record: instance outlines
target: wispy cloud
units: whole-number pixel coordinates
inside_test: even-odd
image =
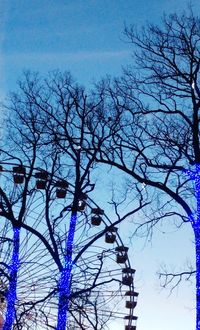
[[[25,61],[27,60],[36,61],[36,60],[41,62],[46,61],[69,61],[71,62],[76,61],[99,60],[107,60],[125,58],[129,56],[130,54],[130,50],[119,50],[113,51],[115,50],[106,51],[101,50],[97,51],[91,51],[57,52],[14,52],[9,54],[5,54],[7,61],[11,60],[18,61]]]

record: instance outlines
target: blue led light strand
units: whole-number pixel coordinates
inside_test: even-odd
[[[66,330],[67,322],[67,316],[68,312],[69,300],[71,284],[71,274],[73,266],[72,258],[73,246],[74,237],[76,225],[77,217],[77,212],[72,212],[71,218],[70,221],[70,225],[67,239],[66,240],[66,253],[64,259],[64,266],[60,276],[59,285],[58,284],[59,293],[58,312],[57,325],[56,329],[59,330]]]
[[[196,201],[196,212],[190,215],[190,220],[194,231],[195,239],[196,259],[196,330],[200,330],[200,164],[196,164],[195,166],[195,170],[192,171],[188,170],[184,172],[194,181],[194,182]]]
[[[193,227],[195,236],[196,256],[196,330],[200,330],[200,164],[197,164],[196,167],[195,183],[196,201],[197,204],[196,217]]]
[[[13,236],[13,248],[12,259],[11,264],[9,268],[9,278],[10,276],[9,283],[9,288],[7,296],[7,307],[5,323],[4,322],[3,330],[11,330],[13,326],[13,324],[15,317],[15,304],[17,296],[16,290],[17,288],[17,278],[18,270],[20,265],[19,261],[19,257],[20,237],[20,228],[13,228],[14,233]]]

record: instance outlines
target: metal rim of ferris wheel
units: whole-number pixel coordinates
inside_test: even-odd
[[[92,327],[92,320],[87,321],[87,314],[95,313],[95,308],[98,308],[98,315],[103,321],[117,319],[124,319],[126,323],[125,330],[135,330],[137,318],[134,314],[134,310],[137,304],[138,293],[134,291],[134,275],[135,271],[131,266],[128,256],[128,247],[124,246],[116,227],[112,226],[112,223],[99,206],[87,196],[83,194],[79,201],[78,217],[74,249],[74,256],[89,242],[98,235],[99,229],[104,230],[105,234],[92,244],[77,261],[74,267],[72,276],[69,324],[90,322]],[[18,278],[18,286],[16,308],[16,322],[21,325],[21,329],[45,329],[52,329],[55,323],[57,308],[57,297],[56,286],[58,279],[58,272],[50,256],[46,252],[41,241],[23,229],[20,252],[20,261],[21,265]],[[35,228],[43,233],[48,240],[49,236],[44,223],[44,193],[48,177],[48,172],[40,169],[33,169],[32,180],[33,188],[28,199],[25,221],[29,222]],[[9,193],[9,199],[13,202],[22,187],[26,174],[26,167],[15,163],[2,162],[0,166],[1,175]],[[58,212],[63,208],[63,204],[71,201],[73,185],[55,176],[52,185],[52,199],[51,204],[52,212]],[[0,257],[5,266],[9,264],[12,250],[12,229],[8,221],[1,217],[0,228],[2,224],[1,234]],[[8,289],[8,281],[1,270],[6,271],[2,262],[0,271],[2,279],[0,283],[0,315],[5,315],[6,305],[6,294],[2,294]],[[70,208],[61,218],[55,229],[59,229],[58,237],[59,253],[63,255],[62,244],[66,236],[66,221],[70,213]],[[87,284],[91,286],[98,271],[93,269],[100,267],[102,261],[102,269],[97,279],[102,281],[102,285],[97,285],[95,289],[87,292]],[[14,207],[17,213],[18,201]],[[106,227],[110,229],[105,231]]]

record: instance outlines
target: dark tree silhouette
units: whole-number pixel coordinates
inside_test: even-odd
[[[107,113],[103,113],[105,130],[110,131],[110,126],[104,121],[109,115],[112,123],[116,123],[115,129],[112,136],[103,142],[102,148],[98,154],[97,161],[110,165],[124,172],[139,184],[145,184],[149,192],[155,199],[154,206],[155,210],[154,217],[148,219],[146,224],[149,231],[161,220],[174,220],[178,226],[188,223],[192,226],[195,238],[196,254],[196,302],[197,306],[196,329],[200,330],[200,144],[199,140],[200,78],[200,19],[190,11],[179,16],[175,14],[163,17],[162,25],[149,24],[140,31],[135,26],[125,27],[125,35],[133,46],[133,65],[125,68],[122,76],[113,80],[107,78],[98,85],[98,95],[104,95],[105,105],[107,102]]]
[[[4,274],[8,274],[8,293],[11,297],[7,304],[11,311],[7,315],[4,327],[7,330],[13,326],[17,329],[23,328],[31,320],[36,324],[42,320],[46,329],[66,329],[67,316],[70,316],[69,323],[74,322],[83,328],[99,329],[106,328],[106,322],[115,314],[105,311],[101,313],[102,306],[106,307],[106,297],[104,293],[109,285],[116,285],[121,291],[121,266],[118,273],[114,274],[109,269],[111,255],[116,256],[118,251],[103,244],[115,243],[116,231],[116,225],[142,208],[147,204],[139,190],[137,192],[139,196],[138,203],[134,209],[121,216],[117,216],[115,221],[110,221],[105,216],[103,211],[87,196],[95,187],[94,181],[95,177],[93,173],[96,165],[96,155],[100,148],[105,136],[103,125],[98,131],[102,139],[97,141],[95,135],[91,136],[91,130],[94,114],[101,111],[103,100],[95,99],[94,95],[87,96],[83,88],[73,83],[70,74],[55,72],[45,80],[39,79],[38,75],[27,73],[24,80],[20,84],[20,92],[11,94],[9,102],[6,107],[9,113],[9,126],[5,148],[1,150],[2,178],[0,191],[2,224],[9,223],[11,227],[17,228],[17,235],[21,230],[23,239],[28,243],[25,250],[29,251],[28,244],[35,238],[29,238],[30,234],[37,239],[36,249],[42,253],[36,263],[38,271],[30,289],[34,292],[33,287],[44,288],[38,299],[31,295],[24,301],[20,301],[17,296],[17,283],[20,279],[20,268],[27,263],[34,263],[34,259],[27,261],[21,257],[22,249],[19,238],[16,239],[18,251],[13,248],[12,264],[16,265],[13,282],[10,269]],[[131,269],[125,254],[125,258],[120,262],[125,265],[125,278],[129,277],[130,289],[133,288]],[[111,234],[112,241],[102,242],[102,238],[107,234]],[[58,310],[57,327],[49,315],[55,315]],[[103,227],[96,232],[92,226],[102,223]],[[93,142],[98,143],[98,148],[93,150]],[[29,250],[35,257],[34,247]],[[49,269],[48,276],[45,272],[45,267]],[[92,217],[93,224],[88,218]],[[85,149],[91,151],[86,154]],[[9,238],[9,231],[5,237]],[[74,243],[74,234],[77,238]],[[15,306],[16,316],[13,312]]]

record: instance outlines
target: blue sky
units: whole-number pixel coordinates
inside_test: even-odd
[[[31,69],[42,72],[58,68],[62,70],[67,70],[71,71],[75,78],[84,83],[88,83],[95,79],[103,76],[107,73],[112,75],[120,73],[121,67],[130,61],[131,45],[125,42],[123,31],[124,24],[134,23],[140,25],[144,24],[148,20],[158,22],[163,11],[168,12],[179,11],[185,7],[186,1],[179,1],[165,0],[161,1],[155,0],[150,1],[142,0],[75,0],[28,0],[1,0],[1,8],[0,13],[2,17],[1,36],[1,69],[2,75],[1,88],[6,90],[13,87],[17,78],[21,75],[22,70]],[[198,6],[198,0],[194,0],[194,5]]]
[[[72,75],[80,82],[88,85],[93,81],[108,74],[117,75],[121,73],[121,66],[131,62],[131,45],[125,42],[123,31],[124,24],[134,23],[141,26],[147,21],[159,23],[163,12],[170,13],[175,11],[180,12],[186,8],[187,1],[175,0],[71,0],[1,0],[0,7],[0,68],[1,72],[0,93],[3,97],[10,90],[15,89],[15,83],[24,70],[28,69],[45,73],[50,70],[57,69],[71,71]],[[160,292],[159,285],[154,274],[161,263],[165,262],[173,269],[182,265],[189,259],[193,261],[194,255],[193,251],[192,234],[188,226],[174,233],[164,235],[160,232],[155,233],[154,242],[143,249],[143,241],[137,240],[132,248],[131,260],[137,271],[136,284],[140,293],[137,310],[138,320],[138,330],[186,330],[195,328],[194,311],[194,286],[184,283],[176,293],[167,298],[168,292]],[[193,0],[194,12],[200,13],[200,5],[199,0]],[[128,225],[122,225],[121,232],[128,241]],[[111,330],[119,330],[115,324]],[[169,232],[174,230],[170,227]]]

